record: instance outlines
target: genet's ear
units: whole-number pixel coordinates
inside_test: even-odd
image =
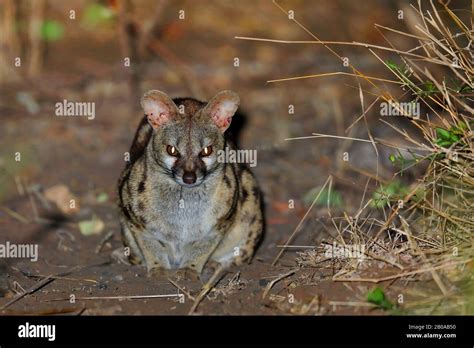
[[[223,132],[228,128],[235,113],[236,112],[240,102],[240,97],[234,92],[229,90],[225,90],[218,93],[211,99],[207,105],[205,110],[213,121],[222,132]]]
[[[149,124],[155,129],[161,126],[167,122],[172,118],[177,115],[178,111],[177,107],[170,97],[169,97],[163,92],[156,90],[149,90],[141,99],[141,105],[147,117]]]

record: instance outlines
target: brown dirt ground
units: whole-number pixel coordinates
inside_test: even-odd
[[[1,234],[0,242],[39,243],[39,262],[9,260],[6,273],[9,284],[28,289],[46,275],[57,274],[76,266],[84,267],[50,283],[6,309],[4,314],[187,314],[192,302],[187,297],[184,304],[173,298],[125,300],[48,301],[70,297],[175,294],[178,290],[168,281],[168,277],[195,295],[203,283],[194,276],[181,272],[164,275],[147,275],[142,267],[120,264],[110,256],[121,244],[116,208],[116,181],[124,165],[123,154],[128,149],[141,113],[128,98],[126,76],[121,66],[118,39],[112,34],[95,35],[77,30],[69,30],[68,39],[50,45],[42,78],[31,81],[1,85],[1,103],[2,125],[0,129],[2,178],[1,206],[6,207],[27,219],[26,224],[4,210],[0,211]],[[197,10],[188,1],[170,6],[164,17],[164,43],[190,67],[209,95],[223,88],[235,89],[241,96],[242,110],[247,116],[247,123],[241,134],[241,147],[258,149],[258,165],[254,171],[265,194],[267,225],[266,236],[252,263],[229,271],[197,311],[206,314],[381,314],[367,307],[333,306],[330,301],[364,302],[371,284],[332,282],[333,266],[329,261],[318,268],[304,268],[274,285],[266,299],[261,298],[269,281],[295,267],[296,250],[287,251],[276,267],[270,264],[306,211],[301,198],[312,188],[322,184],[335,169],[341,143],[330,140],[283,141],[286,137],[308,135],[313,132],[334,134],[350,124],[361,111],[354,80],[342,78],[270,84],[264,82],[269,79],[309,73],[340,70],[340,63],[321,47],[286,46],[238,41],[232,38],[236,35],[307,39],[306,35],[270,4],[247,2],[238,6],[218,3]],[[325,39],[380,41],[372,27],[372,23],[393,24],[392,11],[382,6],[350,5],[348,1],[327,1],[311,9],[301,2],[294,3],[304,22]],[[61,223],[55,210],[47,210],[37,198],[18,192],[14,177],[20,177],[24,183],[45,189],[57,184],[64,184],[79,198],[81,210]],[[159,88],[174,96],[191,95],[173,66],[150,54],[143,65],[142,89]],[[317,208],[311,213],[294,241],[293,245],[317,245],[323,239],[331,240],[324,226],[327,216],[326,208]],[[87,101],[96,101],[96,119],[54,117],[54,102],[75,97]],[[365,181],[346,171],[344,180],[337,181],[336,188],[342,191],[346,209],[351,212],[358,207]],[[377,63],[365,50],[341,48],[356,66],[369,70],[376,69]],[[106,223],[101,235],[83,236],[76,223],[93,215],[100,217]],[[29,92],[42,108],[38,114],[30,114],[16,100],[19,92]],[[374,164],[370,149],[354,150],[351,163],[355,166],[367,159],[369,168]],[[175,20],[174,14],[181,5],[188,10],[188,20],[183,23]],[[51,222],[34,222],[32,199],[40,215]],[[114,233],[98,254],[94,250],[108,232]],[[94,197],[105,192],[110,198],[99,204]],[[241,67],[237,69],[232,66],[233,56],[241,57]],[[22,152],[22,163],[12,161],[15,151]],[[295,115],[287,115],[287,105],[295,104]],[[296,201],[295,209],[286,209],[290,198]],[[62,7],[57,1],[51,12],[56,14]],[[11,291],[0,302],[0,306],[14,295]],[[357,131],[364,136],[364,126]]]

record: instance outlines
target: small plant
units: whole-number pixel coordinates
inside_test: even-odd
[[[457,143],[463,140],[468,135],[469,129],[466,123],[461,121],[458,125],[452,125],[449,129],[445,129],[438,127],[435,129],[437,137],[435,143],[441,147],[448,148]],[[470,123],[471,128],[474,124]]]
[[[52,20],[47,20],[42,23],[40,31],[41,39],[45,41],[56,41],[62,38],[64,33],[64,28],[62,24],[56,21]]]
[[[408,192],[408,187],[404,185],[398,180],[394,180],[387,185],[382,185],[373,193],[372,198],[371,207],[380,209],[384,207],[390,205],[390,201],[402,199]]]
[[[453,144],[457,143],[460,139],[458,135],[454,133],[453,129],[452,127],[449,131],[439,127],[435,129],[437,135],[436,144],[442,147],[447,148],[451,147]]]
[[[382,185],[373,193],[372,207],[382,208],[395,199],[403,199],[405,203],[404,209],[394,211],[385,218],[385,224],[406,235],[415,237],[407,245],[409,250],[415,242],[419,253],[426,262],[442,266],[433,276],[433,283],[444,297],[455,284],[468,283],[472,278],[472,269],[467,266],[473,260],[472,234],[474,221],[472,193],[474,189],[474,162],[473,145],[474,111],[473,106],[474,68],[471,44],[474,39],[470,24],[465,23],[441,0],[436,6],[434,2],[425,3],[431,8],[427,11],[420,1],[413,9],[420,19],[420,39],[413,50],[398,53],[405,66],[386,61],[385,65],[396,76],[396,80],[403,90],[402,96],[411,93],[426,109],[424,116],[408,119],[423,136],[421,141],[412,131],[398,130],[412,146],[426,153],[421,157],[406,158],[407,154],[398,152],[390,155],[389,160],[403,170],[410,166],[418,164],[424,159],[428,160],[426,170],[417,180],[418,190],[414,193],[395,180],[387,185]],[[460,287],[450,295],[451,300],[423,304],[416,311],[447,313],[473,314],[471,297],[473,292]],[[383,306],[385,297],[381,289],[374,289],[369,295],[369,302]],[[463,265],[462,271],[451,270],[448,266],[454,260]],[[454,259],[452,250],[459,252]],[[411,54],[420,55],[413,60]],[[398,258],[398,254],[391,256]]]
[[[82,23],[85,27],[89,29],[93,29],[99,26],[106,25],[110,24],[115,18],[115,14],[113,10],[106,6],[98,3],[93,3],[88,5],[85,9],[84,14],[82,19]]]
[[[435,93],[438,93],[439,91],[433,82],[428,80],[423,85],[423,87],[420,94],[422,98],[423,97],[425,98]]]
[[[328,206],[338,208],[343,208],[343,200],[341,194],[337,191],[333,189],[329,190],[326,188],[320,193],[321,187],[315,187],[306,193],[303,198],[303,202],[305,206],[310,206],[313,201],[318,194],[319,196],[315,203],[320,206]]]
[[[400,175],[403,175],[403,172],[407,169],[419,163],[419,162],[424,158],[420,156],[413,153],[413,152],[409,151],[409,153],[412,157],[412,159],[408,159],[403,156],[403,155],[398,148],[396,154],[390,154],[389,157],[390,162],[395,166],[399,168],[400,168]]]
[[[379,308],[383,310],[391,310],[395,308],[395,306],[391,301],[387,299],[385,294],[383,290],[379,287],[376,287],[370,291],[369,292],[367,296],[367,302],[375,304]]]

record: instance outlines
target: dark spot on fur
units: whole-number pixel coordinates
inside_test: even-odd
[[[145,188],[145,181],[141,181],[138,186],[138,192],[140,193],[144,192]]]
[[[257,220],[257,216],[255,215],[254,215],[251,220],[250,223],[251,225],[255,224],[256,220]]]
[[[242,188],[242,191],[241,202],[245,202],[247,200],[248,196],[248,191],[244,188]]]
[[[128,182],[129,177],[131,172],[129,169],[125,169],[127,170],[122,175],[119,180],[119,185],[118,190],[121,198],[123,188],[126,182]]]
[[[139,220],[136,215],[133,209],[131,204],[127,204],[127,208],[128,214],[129,219],[133,221],[138,222]]]
[[[143,202],[141,200],[138,204],[138,210],[140,211],[144,211],[144,209],[145,207]]]
[[[253,194],[255,198],[258,198],[260,193],[259,188],[257,186],[253,186],[251,190],[252,190],[252,194]]]
[[[165,247],[164,243],[162,241],[158,240],[158,243],[161,245],[159,246]]]
[[[126,218],[130,220],[131,218],[131,217],[128,210],[125,206],[122,206],[121,209]]]
[[[252,172],[248,166],[249,165],[242,165],[241,167],[241,171],[242,173],[246,172],[244,173],[250,173],[248,174],[252,175]]]
[[[228,176],[225,174],[224,177],[224,181],[229,189],[231,186],[231,182]]]

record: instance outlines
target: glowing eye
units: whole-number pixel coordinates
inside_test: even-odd
[[[209,156],[212,152],[212,146],[208,146],[204,148],[203,148],[200,153],[200,156],[203,157]]]
[[[167,148],[167,153],[171,156],[178,157],[178,155],[179,155],[177,150],[174,146],[168,145]]]

